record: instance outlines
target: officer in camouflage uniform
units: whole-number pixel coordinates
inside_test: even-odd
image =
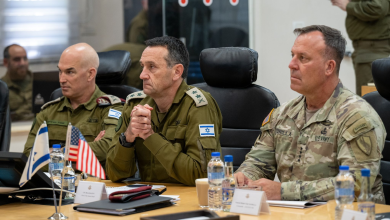
[[[7,68],[7,72],[5,76],[1,78],[7,85],[9,89],[9,104],[11,117],[12,121],[20,121],[31,120],[34,118],[34,114],[32,112],[32,77],[31,73],[28,69],[28,63],[27,54],[24,48],[17,44],[13,44],[8,46],[4,50],[4,54],[3,65]]]
[[[165,36],[146,41],[147,47],[143,53],[140,61],[143,71],[140,76],[143,81],[143,92],[137,92],[130,94],[127,98],[123,113],[118,123],[117,132],[108,153],[106,168],[108,177],[113,181],[118,181],[133,176],[137,170],[137,163],[142,181],[181,183],[188,185],[195,185],[195,179],[207,177],[207,165],[211,157],[211,152],[221,151],[219,137],[222,130],[222,116],[217,104],[210,94],[192,86],[188,86],[184,80],[187,74],[189,61],[188,51],[180,40],[172,37]]]
[[[96,86],[95,81],[96,74],[99,64],[99,59],[97,54],[93,48],[84,43],[80,43],[67,48],[62,54],[58,65],[60,82],[62,90],[64,96],[53,101],[47,103],[41,107],[41,112],[37,114],[25,145],[24,153],[28,156],[33,145],[38,129],[45,120],[48,126],[50,148],[54,144],[65,144],[68,122],[79,129],[104,168],[108,147],[115,133],[114,131],[123,108],[120,99],[114,96],[105,94]]]
[[[348,165],[355,180],[355,196],[360,194],[361,177],[360,170],[365,167],[371,170],[371,179],[372,192],[377,203],[385,203],[384,198],[381,179],[379,172],[381,153],[383,149],[386,135],[384,126],[380,118],[373,108],[364,100],[344,87],[338,77],[339,66],[345,49],[345,40],[337,30],[324,26],[313,26],[294,30],[298,35],[292,50],[292,60],[289,66],[291,70],[291,88],[304,95],[284,104],[270,113],[265,119],[261,128],[262,134],[258,137],[252,150],[247,154],[246,159],[235,174],[240,185],[262,186],[267,195],[268,199],[325,201],[334,199],[335,176],[339,173],[339,165]],[[276,173],[282,183],[273,182]]]
[[[371,69],[371,64],[374,60],[387,57],[390,55],[390,4],[388,0],[331,0],[334,5],[347,12],[346,22],[346,29],[349,37],[353,42],[354,51],[352,55],[356,78],[356,94],[361,95],[361,86],[373,82],[373,79]]]

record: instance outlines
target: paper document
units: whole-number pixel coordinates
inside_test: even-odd
[[[293,208],[300,208],[300,209],[313,207],[326,204],[326,202],[317,202],[299,201],[287,201],[271,200],[267,200],[267,202],[269,205],[270,206],[284,207]]]

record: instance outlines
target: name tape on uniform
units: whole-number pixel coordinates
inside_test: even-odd
[[[111,117],[118,119],[119,119],[120,115],[121,117],[121,112],[114,109],[110,109],[109,112],[108,116]]]
[[[202,137],[206,137],[210,136],[215,137],[214,128],[214,124],[200,124],[199,126],[200,136]]]

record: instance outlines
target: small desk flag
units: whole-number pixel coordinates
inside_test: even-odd
[[[71,125],[68,125],[68,128],[66,142],[65,160],[73,161],[77,163],[76,168],[77,169],[90,175],[98,177],[105,180],[105,172],[94,153],[85,139],[81,133],[79,129]]]
[[[37,133],[34,143],[27,161],[26,166],[21,177],[19,184],[20,187],[23,187],[32,177],[38,170],[50,162],[49,140],[48,135],[48,131],[47,126],[45,121],[40,127]]]

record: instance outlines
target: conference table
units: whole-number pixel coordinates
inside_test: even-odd
[[[164,195],[180,195],[180,200],[176,202],[176,205],[151,211],[124,216],[116,216],[75,211],[72,209],[76,204],[66,205],[61,207],[61,212],[67,216],[69,220],[112,219],[134,220],[142,217],[169,214],[180,212],[193,211],[202,209],[198,206],[196,188],[179,184],[161,183],[150,183],[157,185],[164,185],[168,188]],[[262,214],[258,216],[246,215],[240,215],[240,219],[249,220],[262,219],[266,220],[271,219],[301,220],[308,219],[324,220],[333,219],[335,204],[334,200],[325,205],[304,209],[299,209],[276,207],[270,207],[271,214]],[[41,205],[21,203],[13,203],[0,206],[0,219],[13,220],[23,220],[27,219],[31,220],[36,219],[46,219],[54,213],[54,206]],[[390,206],[384,205],[376,204],[376,213],[381,213],[390,212]],[[117,187],[135,183],[137,182],[125,183],[114,183],[104,180],[106,186]],[[236,215],[239,214],[219,211],[221,212],[216,212],[219,216]]]

